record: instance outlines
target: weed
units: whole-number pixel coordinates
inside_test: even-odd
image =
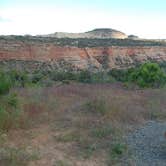
[[[21,119],[21,115],[22,115],[20,110],[16,109],[17,110],[12,110],[11,112],[7,110],[5,110],[2,106],[0,109],[0,130],[5,131],[7,131],[12,128],[16,128],[19,127],[19,120]]]
[[[7,96],[7,103],[12,107],[17,108],[18,106],[18,101],[17,94],[13,93]]]
[[[110,153],[113,158],[116,158],[122,156],[127,149],[127,146],[125,144],[121,143],[116,143],[112,145],[111,152]]]
[[[78,141],[80,137],[79,134],[78,134],[75,132],[71,132],[69,133],[63,134],[59,136],[55,137],[57,141],[64,142],[69,142]]]
[[[36,152],[30,152],[32,153],[26,152],[28,151],[24,148],[17,148],[5,147],[7,148],[3,148],[0,150],[0,154],[1,158],[0,161],[0,165],[11,166],[25,166],[27,165],[29,161],[36,160],[38,159],[37,154]]]
[[[104,138],[108,136],[113,133],[113,131],[112,127],[108,126],[110,127],[106,127],[96,128],[92,130],[92,136],[97,138],[101,138],[99,139]]]
[[[0,107],[0,130],[8,130],[10,123],[9,125],[10,121],[9,123],[9,117],[10,115],[4,108]]]
[[[65,160],[59,160],[55,161],[55,162],[53,166],[72,166],[69,164],[70,163]]]
[[[94,143],[90,144],[86,144],[82,145],[81,150],[81,151],[83,158],[87,159],[90,158],[97,149],[97,143]]]
[[[101,99],[96,99],[91,101],[90,101],[85,104],[85,109],[86,107],[87,111],[99,113],[100,115],[104,115],[108,110],[107,105],[105,100]]]
[[[7,140],[7,134],[3,133],[0,133],[0,144],[1,146],[4,145],[4,144]]]

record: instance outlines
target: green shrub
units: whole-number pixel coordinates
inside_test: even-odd
[[[65,75],[66,77],[65,72],[59,72],[53,71],[55,72],[52,72],[49,74],[51,79],[54,81],[62,81],[66,79],[65,77]]]
[[[116,79],[115,80],[126,83],[129,85],[133,85],[133,83],[138,85],[140,87],[161,87],[166,84],[166,75],[164,71],[157,63],[148,62],[148,63],[143,64],[138,67],[137,65],[137,67],[124,70],[122,69],[113,69],[108,72],[108,76],[109,75]],[[161,66],[165,66],[165,63],[161,65]]]
[[[146,63],[142,65],[137,69],[134,69],[133,72],[130,73],[128,79],[130,80],[128,81],[134,82],[140,86],[141,87],[159,87],[163,86],[166,82],[166,75],[161,69],[158,64],[154,63]]]
[[[109,75],[111,76],[117,81],[123,82],[127,80],[128,70],[117,69],[113,69],[109,71],[108,74]]]
[[[87,83],[91,83],[92,81],[91,73],[88,71],[81,71],[78,75],[78,81],[80,82]]]
[[[8,93],[11,87],[11,81],[8,76],[7,77],[4,73],[0,73],[0,95],[2,95]]]
[[[110,154],[112,157],[119,157],[123,155],[124,153],[125,151],[126,153],[127,147],[125,144],[120,143],[116,143],[114,144],[113,144],[111,149]]]
[[[27,73],[23,71],[23,72],[15,70],[12,70],[7,73],[9,76],[12,82],[13,86],[19,86],[24,87],[28,81],[28,77]]]

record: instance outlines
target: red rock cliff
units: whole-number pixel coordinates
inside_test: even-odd
[[[49,43],[34,43],[32,44],[24,42],[18,41],[17,42],[11,41],[0,41],[0,61],[9,60],[15,60],[32,61],[45,62],[54,64],[55,63],[59,63],[59,61],[64,61],[72,66],[72,67],[80,69],[99,69],[106,68],[104,69],[115,68],[123,68],[132,66],[138,63],[142,63],[148,60],[160,62],[162,61],[166,61],[166,47],[162,46],[143,46],[135,47],[131,46],[125,47],[116,46],[106,47],[92,47],[82,48],[67,46],[59,46]]]

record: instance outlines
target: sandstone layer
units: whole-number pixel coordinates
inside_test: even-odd
[[[82,48],[71,46],[59,46],[55,44],[51,43],[44,43],[19,41],[12,40],[14,41],[8,40],[0,40],[0,65],[3,66],[15,68],[19,68],[21,65],[21,68],[33,69],[40,68],[44,69],[67,70],[83,70],[85,69],[93,71],[100,70],[108,70],[114,68],[127,68],[144,62],[149,61],[161,62],[166,61],[166,47],[164,46],[118,46],[96,47],[86,47]]]

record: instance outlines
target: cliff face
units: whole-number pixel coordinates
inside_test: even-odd
[[[18,41],[12,41],[0,40],[0,64],[9,67],[13,66],[13,68],[22,66],[23,67],[31,69],[34,68],[39,68],[45,69],[43,68],[55,69],[78,70],[87,69],[92,71],[97,70],[105,69],[105,70],[113,68],[125,68],[133,66],[139,63],[142,63],[149,60],[159,62],[166,61],[166,46],[128,46],[122,47],[118,46],[98,47],[89,47],[81,48],[69,46],[58,46],[52,43],[34,43]]]

